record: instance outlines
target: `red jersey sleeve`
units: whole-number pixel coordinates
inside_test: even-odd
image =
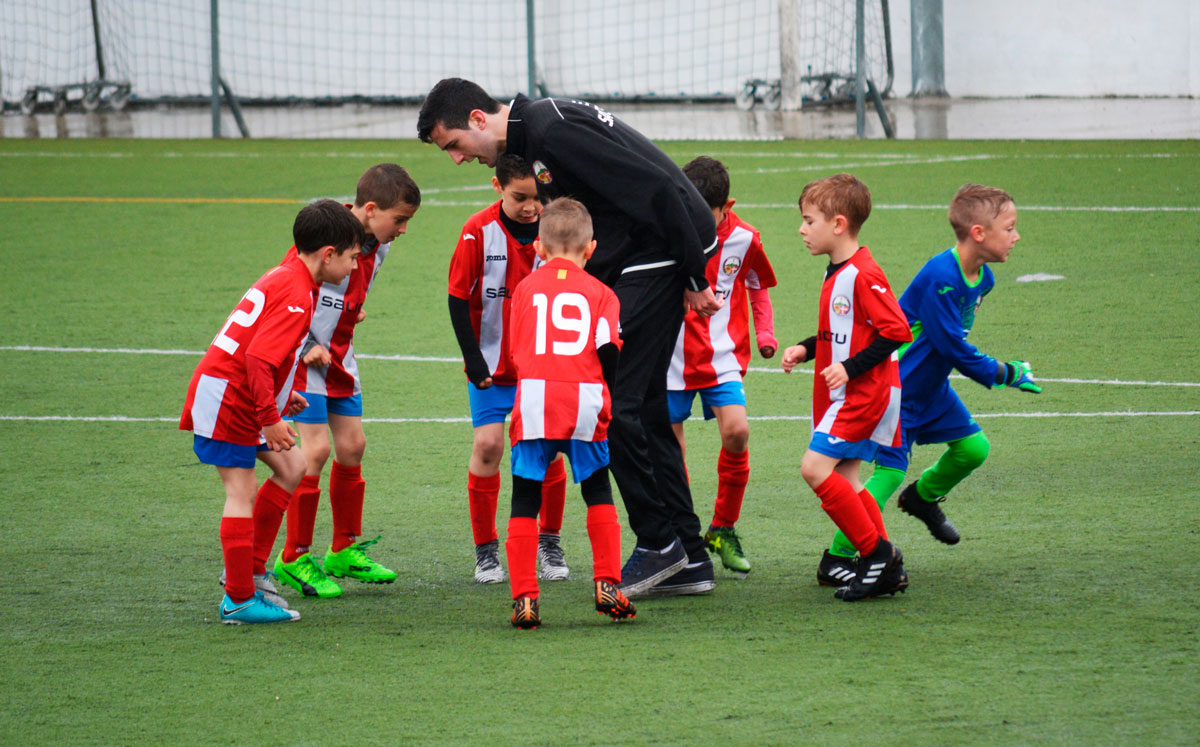
[[[776,276],[763,248],[759,231],[754,232],[750,247],[747,252],[746,261],[747,268],[744,274],[744,281],[747,288],[753,290],[775,287],[777,283]]]
[[[855,302],[860,305],[868,323],[882,336],[893,341],[908,342],[913,339],[907,320],[882,271],[872,268],[868,271],[859,273],[856,278]]]
[[[274,368],[279,368],[296,350],[301,341],[307,337],[312,315],[312,299],[303,297],[298,294],[278,294],[277,298],[268,298],[256,332],[245,352],[246,356],[254,356],[268,363]]]
[[[450,262],[448,289],[449,295],[465,300],[470,300],[481,273],[481,250],[483,238],[477,225],[472,219],[463,228]]]
[[[599,317],[597,321],[595,345],[597,349],[608,343],[613,343],[620,349],[622,345],[619,320],[620,314],[619,300],[612,290],[604,285],[602,295],[599,301],[598,308]]]

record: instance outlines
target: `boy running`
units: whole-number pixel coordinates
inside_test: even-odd
[[[753,313],[758,349],[763,358],[772,358],[778,347],[773,328],[773,314],[768,289],[776,284],[775,274],[764,252],[758,230],[733,213],[728,169],[719,161],[702,155],[682,168],[711,209],[717,226],[717,248],[707,263],[706,277],[716,296],[727,301],[714,315],[705,318],[693,312],[687,313],[677,339],[667,378],[668,398],[672,426],[682,449],[686,449],[682,423],[689,418],[695,396],[700,395],[705,419],[716,419],[722,444],[717,462],[718,486],[712,521],[704,537],[710,551],[718,555],[725,568],[738,573],[748,573],[752,567],[744,554],[736,528],[749,475],[748,426],[743,380],[751,357],[749,318]],[[659,595],[672,587],[670,578],[651,589]]]
[[[211,344],[192,376],[179,428],[194,432],[194,450],[202,462],[216,466],[226,494],[220,532],[226,572],[225,595],[219,607],[219,620],[228,624],[298,621],[299,613],[285,608],[265,572],[255,574],[254,549],[258,544],[273,544],[290,497],[304,473],[304,458],[294,446],[294,432],[280,417],[303,409],[308,402],[291,388],[299,349],[308,332],[317,290],[322,282],[340,283],[351,273],[364,238],[362,226],[343,206],[332,200],[320,200],[301,209],[293,225],[296,253],[260,278],[245,294]],[[269,466],[273,473],[256,491],[255,458]]]
[[[468,467],[467,490],[476,561],[475,582],[487,584],[504,582],[505,574],[500,558],[496,518],[501,479],[499,472],[505,441],[504,422],[513,409],[517,378],[511,361],[509,322],[512,292],[539,262],[533,248],[541,207],[532,167],[517,155],[505,154],[497,159],[492,186],[502,199],[471,217],[463,228],[449,268],[449,312],[464,360],[475,437]],[[561,457],[551,464],[544,480],[538,551],[543,580],[567,580],[570,574],[559,542],[567,481]]]
[[[859,553],[855,574],[834,596],[848,602],[906,590],[908,583],[900,550],[888,540],[878,505],[858,477],[862,462],[872,460],[880,447],[900,444],[900,378],[894,351],[913,337],[885,276],[866,247],[858,244],[858,231],[870,214],[871,200],[867,186],[849,174],[839,174],[806,184],[798,201],[803,214],[800,232],[811,254],[830,257],[820,296],[818,334],[784,351],[782,367],[788,374],[797,363],[815,358],[812,437],[801,463],[801,475],[821,500],[822,507]]]
[[[322,284],[296,378],[296,389],[307,398],[310,407],[294,416],[305,461],[305,473],[288,504],[285,546],[275,560],[274,571],[281,581],[308,596],[327,598],[341,596],[342,588],[329,577],[345,577],[368,583],[392,583],[397,574],[366,555],[365,549],[379,539],[360,542],[365,486],[360,465],[367,445],[362,423],[362,389],[352,341],[357,324],[365,319],[364,302],[393,241],[406,232],[408,223],[420,206],[420,190],[406,170],[397,164],[385,163],[368,168],[357,184],[355,203],[344,207],[362,225],[366,236],[356,268],[347,278]],[[332,436],[334,457],[328,486],[333,527],[330,547],[319,565],[310,553],[320,495],[320,475],[330,454],[329,432]],[[256,543],[256,563],[265,562],[272,545]]]
[[[877,466],[866,486],[881,507],[904,479],[914,444],[945,444],[945,450],[937,462],[901,492],[898,501],[900,510],[923,521],[933,536],[945,544],[956,544],[961,537],[938,505],[952,489],[985,461],[990,447],[986,437],[947,380],[953,368],[987,388],[1013,387],[1029,393],[1041,393],[1027,362],[1016,360],[1006,363],[984,354],[967,340],[981,302],[996,284],[989,262],[1005,262],[1020,237],[1016,229],[1017,211],[1012,197],[1005,190],[968,183],[959,189],[950,203],[949,218],[957,244],[933,257],[922,268],[899,300],[913,334],[913,343],[899,348],[902,389],[902,441],[898,448],[881,448],[875,460]],[[839,534],[823,560],[817,579],[824,584],[829,563],[844,563],[849,544]]]
[[[564,197],[547,204],[541,218],[540,237],[534,247],[545,263],[515,289],[512,306],[513,343],[512,355],[519,379],[510,431],[513,480],[512,509],[506,544],[513,600],[512,626],[528,630],[541,625],[535,559],[538,543],[537,517],[543,494],[542,480],[551,461],[558,453],[569,455],[573,476],[587,505],[587,529],[592,549],[595,609],[617,621],[636,616],[635,607],[617,587],[621,580],[621,531],[609,484],[607,428],[611,420],[610,383],[615,375],[619,354],[619,303],[613,291],[582,269],[596,247],[589,213],[581,203]]]

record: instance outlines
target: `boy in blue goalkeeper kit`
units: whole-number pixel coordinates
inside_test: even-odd
[[[1014,387],[1035,394],[1042,391],[1033,379],[1030,365],[1023,361],[1002,362],[977,350],[967,339],[980,303],[996,284],[988,262],[1004,263],[1020,237],[1016,229],[1017,211],[1012,197],[1001,189],[969,184],[959,189],[950,204],[949,219],[956,235],[956,245],[928,260],[899,299],[912,331],[914,341],[899,348],[902,389],[902,446],[880,448],[874,473],[865,486],[881,506],[903,482],[914,444],[946,444],[942,457],[901,492],[898,501],[901,510],[923,521],[935,538],[947,544],[956,544],[961,537],[938,505],[953,488],[986,460],[990,446],[986,437],[947,380],[953,368],[988,388]],[[840,531],[823,557],[817,575],[821,585],[843,586],[853,578],[853,547]]]

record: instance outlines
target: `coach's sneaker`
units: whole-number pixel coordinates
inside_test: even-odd
[[[897,547],[887,540],[880,538],[874,550],[867,556],[859,556],[855,578],[846,586],[838,589],[835,593],[835,597],[844,601],[851,602],[898,592],[904,592],[908,585],[908,578],[903,568],[901,551]]]
[[[310,553],[305,553],[290,563],[283,562],[281,552],[277,557],[274,567],[274,573],[281,582],[298,590],[305,596],[315,596],[321,598],[331,598],[340,596],[343,592],[339,585],[330,579],[312,557]]]
[[[541,624],[537,599],[527,596],[522,596],[514,600],[511,624],[515,627],[526,630],[535,629]]]
[[[289,606],[285,599],[280,595],[272,580],[275,574],[269,572],[262,574],[254,574],[253,579],[256,590],[262,592],[265,599],[271,603],[284,609],[289,609]],[[226,570],[223,568],[219,580],[220,585],[224,588],[226,581]]]
[[[703,553],[697,559],[691,560],[680,570],[651,587],[647,593],[654,596],[665,596],[696,595],[708,593],[715,588],[714,565],[707,555]]]
[[[622,569],[621,576],[622,580],[618,587],[627,597],[635,597],[646,593],[657,583],[671,576],[688,565],[688,556],[679,539],[675,539],[663,550],[651,550],[636,546]]]
[[[539,578],[547,581],[568,580],[570,572],[561,547],[560,535],[553,533],[539,533],[537,560],[540,567]]]
[[[477,583],[486,584],[494,584],[503,582],[507,577],[501,564],[498,540],[475,546],[476,560],[474,579]]]
[[[960,542],[960,535],[956,528],[948,521],[938,504],[945,500],[944,496],[934,501],[928,501],[921,497],[916,487],[916,482],[913,482],[902,491],[898,499],[898,504],[901,511],[917,518],[924,522],[933,536],[941,542],[952,545]]]
[[[610,582],[605,580],[595,580],[595,608],[598,614],[607,615],[615,621],[621,621],[625,619],[633,619],[636,615],[636,607],[619,589]]]
[[[375,539],[354,544],[334,553],[330,547],[322,562],[324,574],[336,578],[346,577],[367,583],[391,583],[395,581],[397,574],[366,555],[364,549],[378,542],[380,536]]]
[[[817,573],[817,578],[819,585],[836,587],[840,588],[849,584],[854,578],[856,574],[855,558],[831,554],[830,550],[825,550],[819,565]]]
[[[746,558],[742,549],[739,536],[733,527],[710,527],[704,536],[709,551],[719,556],[724,567],[731,571],[742,574],[746,574],[751,570],[751,566]]]
[[[219,607],[220,621],[224,624],[250,624],[288,622],[300,619],[300,612],[282,608],[266,600],[262,592],[256,592],[252,598],[236,605],[226,594]]]

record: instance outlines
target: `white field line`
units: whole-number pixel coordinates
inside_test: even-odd
[[[1132,417],[1200,417],[1200,411],[1100,411],[1096,412],[1042,412],[973,414],[973,417],[995,419],[1003,418],[1022,419]],[[40,416],[0,415],[0,422],[98,422],[121,423],[178,423],[179,417],[136,417],[119,415],[105,416]],[[423,417],[419,418],[363,418],[363,423],[396,424],[455,424],[472,422],[470,417],[447,417],[443,418]],[[794,415],[748,416],[750,421],[811,421],[811,416]]]
[[[145,349],[33,346],[19,345],[21,346],[0,346],[0,351],[29,352],[153,355],[178,355],[201,356],[205,351],[177,349]],[[1135,386],[1200,387],[1200,382],[1173,382],[1111,379],[1048,378],[1039,376],[1036,381],[1054,383]],[[395,354],[389,355],[356,353],[358,359],[404,362],[452,363],[461,364],[461,358],[451,357],[420,356]],[[779,367],[749,367],[748,372],[779,374],[783,372]],[[812,371],[808,369],[795,369],[794,373],[812,375]],[[953,373],[950,378],[966,379],[966,377]]]

